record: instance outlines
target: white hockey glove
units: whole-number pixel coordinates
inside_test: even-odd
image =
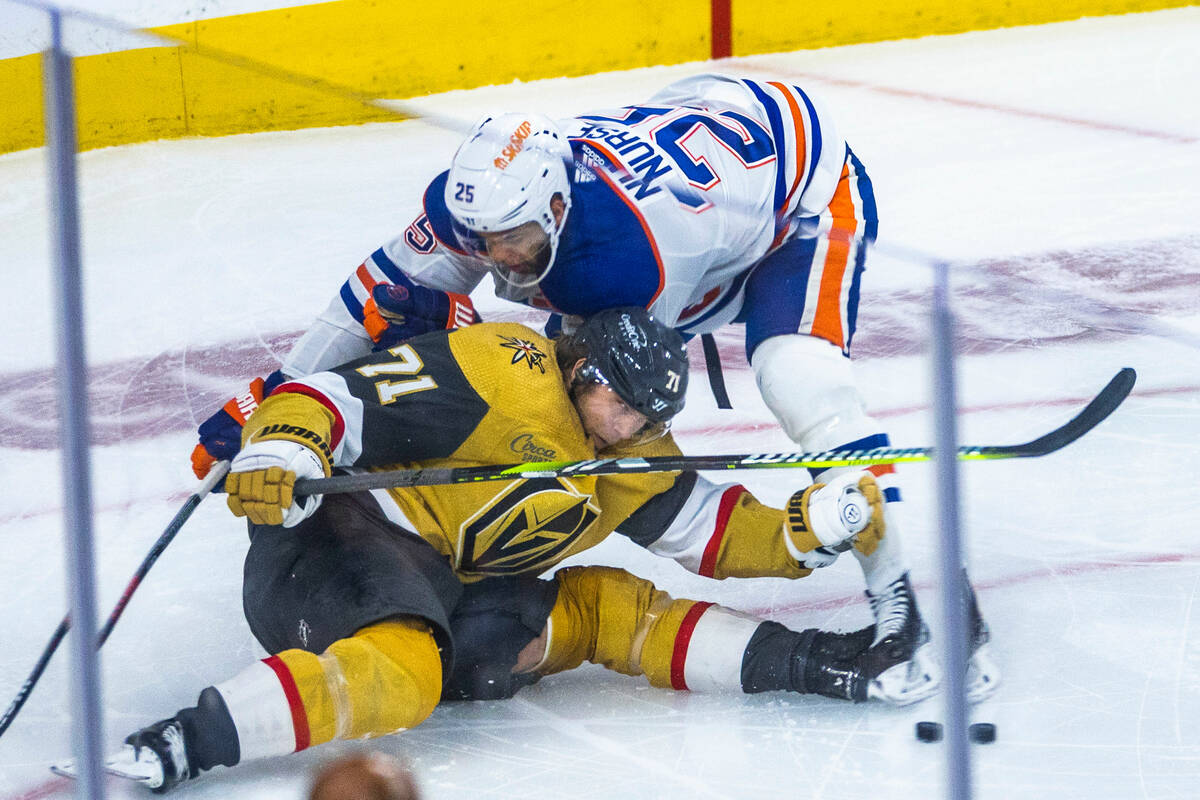
[[[296,502],[293,493],[296,478],[322,478],[328,475],[326,463],[317,452],[303,444],[285,439],[270,439],[247,444],[233,460],[225,484],[229,507],[236,516],[245,516],[255,524],[293,527],[313,514],[321,504],[321,495],[303,497],[303,504]]]
[[[885,532],[882,494],[873,476],[867,471],[845,473],[824,484],[816,484],[792,495],[787,504],[784,528],[785,543],[790,553],[805,567],[810,569],[828,566],[843,552],[857,546],[860,551],[868,555],[877,547]]]

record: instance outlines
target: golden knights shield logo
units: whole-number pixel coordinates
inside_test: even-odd
[[[581,494],[564,479],[531,479],[515,483],[500,493],[479,512],[464,523],[460,531],[459,568],[463,571],[489,575],[501,575],[539,571],[549,566],[587,530],[600,514],[590,495]]]

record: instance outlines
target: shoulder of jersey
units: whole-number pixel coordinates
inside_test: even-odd
[[[434,178],[426,189],[422,202],[426,217],[436,240],[445,247],[459,254],[465,254],[463,246],[454,230],[451,216],[448,208],[445,203],[444,192],[450,171],[446,170]]]
[[[617,189],[614,177],[600,178],[608,167],[588,163],[587,142],[572,140],[577,166],[572,184],[573,210],[568,214],[555,266],[541,280],[540,289],[555,309],[567,314],[585,316],[616,305],[649,305],[662,290],[664,279],[663,265],[657,242],[648,224],[632,200]]]
[[[505,322],[491,323],[484,322],[456,330],[450,338],[451,348],[464,373],[484,397],[498,391],[539,389],[543,386],[555,386],[561,381],[555,360],[552,342],[525,325]]]

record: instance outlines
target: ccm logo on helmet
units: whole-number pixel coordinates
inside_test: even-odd
[[[640,351],[647,342],[645,332],[636,325],[628,314],[622,314],[619,323],[623,333],[625,334],[626,340],[635,352]]]
[[[532,125],[528,120],[522,122],[510,136],[508,144],[502,149],[500,154],[493,162],[495,167],[501,170],[505,169],[522,150],[525,142],[531,133]]]

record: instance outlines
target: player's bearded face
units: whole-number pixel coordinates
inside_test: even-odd
[[[538,275],[545,271],[548,264],[550,252],[550,239],[537,222],[531,221],[508,231],[479,234],[483,241],[487,257],[498,265],[512,272],[524,275]]]

